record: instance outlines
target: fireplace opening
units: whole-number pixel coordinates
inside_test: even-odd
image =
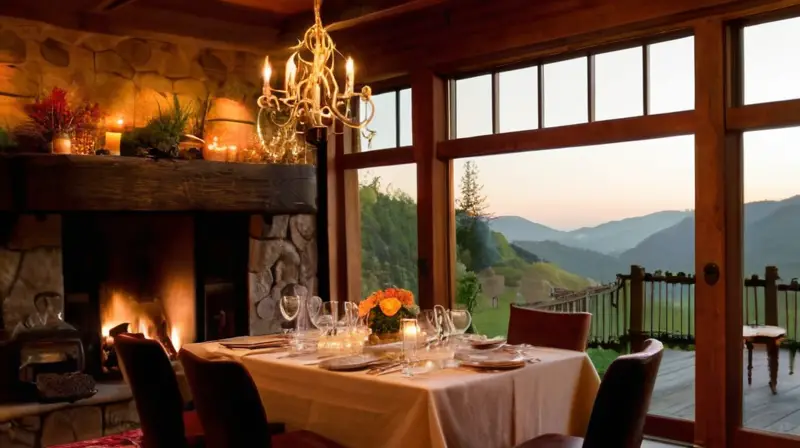
[[[175,311],[179,306],[172,307],[173,313],[169,312],[169,299],[163,300],[159,298],[138,299],[119,290],[101,290],[100,297],[102,361],[101,365],[104,374],[118,373],[119,366],[114,348],[114,336],[125,332],[142,334],[145,338],[155,340],[160,343],[171,360],[175,360],[185,337],[184,333],[191,324],[188,314]],[[173,297],[171,300],[180,300]]]
[[[121,374],[113,345],[113,337],[121,332],[141,333],[146,337],[160,342],[169,356],[174,359],[181,346],[197,339],[197,292],[195,218],[192,214],[170,213],[93,213],[66,217],[64,226],[65,252],[65,290],[68,316],[85,316],[85,322],[75,323],[83,332],[90,372],[99,378],[120,378]]]

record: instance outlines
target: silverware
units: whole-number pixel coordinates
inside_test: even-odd
[[[393,367],[392,368],[383,370],[374,375],[379,376],[397,372],[402,370],[402,363],[398,365]]]
[[[369,375],[379,375],[383,372],[391,369],[401,365],[401,362],[390,362],[387,364],[382,364],[378,366],[370,368],[366,373]]]

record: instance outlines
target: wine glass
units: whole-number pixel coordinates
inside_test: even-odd
[[[431,339],[438,339],[441,331],[441,327],[437,318],[435,310],[430,309],[421,311],[418,319],[420,330],[425,333],[427,341]]]
[[[449,310],[445,309],[442,305],[435,305],[434,309],[436,317],[440,330],[440,340],[447,340],[450,335],[454,334],[453,325],[451,321]]]
[[[338,301],[330,301],[322,304],[317,313],[311,316],[312,323],[321,331],[323,335],[326,335],[333,331],[335,327],[335,323],[339,320],[337,319],[338,311]]]
[[[300,307],[300,297],[295,295],[287,295],[282,297],[279,303],[280,312],[285,319],[289,321],[293,321],[297,317]]]

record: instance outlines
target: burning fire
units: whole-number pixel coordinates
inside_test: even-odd
[[[110,342],[110,331],[118,325],[128,323],[128,333],[141,333],[148,339],[160,340],[159,325],[161,320],[166,320],[166,332],[163,336],[168,337],[175,350],[180,350],[182,342],[182,330],[180,326],[172,322],[161,304],[141,303],[129,296],[118,291],[112,291],[108,296],[102,307],[101,324],[102,336],[106,342]]]

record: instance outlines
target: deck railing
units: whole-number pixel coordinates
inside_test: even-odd
[[[533,308],[568,312],[585,311],[593,314],[590,342],[592,346],[636,349],[647,337],[655,337],[670,345],[691,348],[695,341],[695,277],[690,274],[656,271],[648,274],[642,267],[633,265],[629,274],[618,274],[616,283],[592,288],[533,305]],[[743,320],[744,324],[775,325],[787,329],[787,337],[783,343],[793,351],[800,346],[800,311],[800,285],[795,278],[787,283],[782,283],[775,266],[767,266],[763,278],[755,275],[743,281]]]

